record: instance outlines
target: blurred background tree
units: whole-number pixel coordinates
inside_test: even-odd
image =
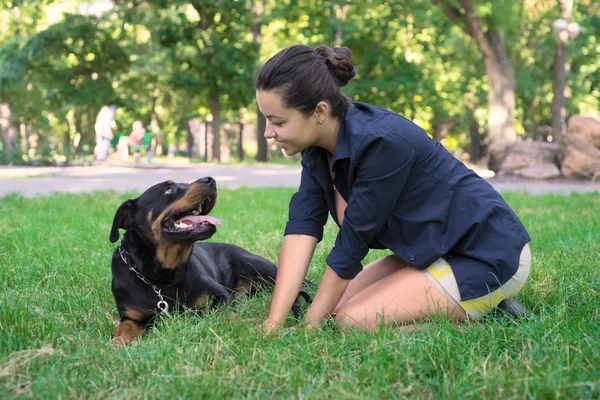
[[[90,159],[94,144],[94,119],[102,105],[117,105],[117,131],[127,134],[133,121],[142,120],[165,155],[169,149],[199,161],[226,161],[244,157],[244,152],[260,161],[283,159],[277,146],[263,139],[264,119],[257,111],[252,80],[256,67],[282,48],[296,43],[350,46],[358,74],[345,90],[353,99],[389,108],[413,120],[462,159],[476,163],[484,158],[489,141],[522,138],[551,141],[553,65],[557,47],[551,23],[562,15],[557,1],[541,0],[475,1],[469,0],[332,0],[317,2],[306,0],[234,0],[223,2],[204,0],[35,0],[0,0],[0,100],[0,163],[51,163]],[[591,0],[574,0],[570,19],[581,25],[581,33],[569,45],[566,114],[599,114],[600,100],[600,4]]]

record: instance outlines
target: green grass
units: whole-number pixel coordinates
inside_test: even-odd
[[[113,213],[127,195],[104,192],[80,195],[60,195],[33,199],[11,196],[0,199],[0,398],[15,397],[52,398],[337,398],[504,399],[600,398],[600,196],[596,194],[576,194],[569,196],[506,194],[507,201],[513,206],[532,235],[533,273],[519,298],[535,315],[527,321],[489,319],[459,325],[436,319],[413,333],[390,327],[367,333],[354,331],[338,332],[332,325],[316,331],[286,329],[279,335],[265,336],[258,327],[268,312],[270,290],[237,304],[237,319],[230,319],[225,311],[214,311],[202,319],[189,314],[160,321],[156,329],[129,348],[114,348],[110,343],[117,316],[110,288],[110,257],[115,245],[107,241]],[[220,199],[213,213],[225,221],[214,240],[233,242],[270,259],[276,260],[292,189],[241,189],[220,191]],[[326,239],[318,246],[308,277],[318,282],[327,255],[336,235],[332,222],[326,228]],[[372,252],[366,262],[385,253]]]

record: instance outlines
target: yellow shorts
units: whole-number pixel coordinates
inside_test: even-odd
[[[423,272],[434,286],[445,293],[455,306],[462,308],[469,317],[474,318],[478,318],[488,313],[497,307],[500,302],[508,297],[512,297],[518,293],[526,281],[530,273],[531,261],[531,253],[528,243],[523,248],[520,258],[519,266],[514,276],[509,279],[506,283],[496,290],[484,296],[478,298],[462,301],[456,280],[451,268],[447,261],[441,257]]]

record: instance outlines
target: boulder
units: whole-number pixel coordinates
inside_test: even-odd
[[[595,147],[600,149],[600,118],[598,117],[579,115],[569,117],[568,124],[568,135],[575,135],[581,137],[584,141],[594,145]]]
[[[567,134],[562,136],[560,141],[558,154],[562,172],[565,177],[578,177],[590,179],[597,175],[600,170],[600,150],[578,135],[572,134]]]
[[[500,170],[501,166],[507,155],[507,154],[515,143],[514,141],[494,141],[489,144],[488,150],[488,169],[489,169],[497,173]]]
[[[528,174],[540,172],[544,169],[546,174],[550,174],[549,164],[557,166],[557,153],[559,146],[558,144],[536,141],[532,141],[516,140],[510,148],[501,165],[499,172],[500,175],[521,175],[520,170],[542,166],[544,167],[525,172]]]
[[[526,178],[531,179],[535,179],[544,180],[561,177],[561,172],[557,165],[553,163],[547,163],[534,166],[522,168],[515,171],[514,170],[514,174]]]

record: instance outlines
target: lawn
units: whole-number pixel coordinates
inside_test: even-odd
[[[600,398],[600,198],[599,194],[547,195],[504,194],[530,232],[533,257],[532,275],[519,298],[534,315],[528,320],[489,319],[455,325],[443,319],[433,320],[414,332],[388,327],[369,334],[351,330],[341,333],[332,325],[316,331],[286,329],[277,335],[265,336],[258,327],[268,312],[270,289],[236,305],[237,319],[220,309],[202,318],[189,314],[159,321],[157,328],[129,348],[115,348],[111,343],[117,316],[110,288],[110,257],[115,246],[107,240],[114,212],[127,195],[103,192],[81,195],[61,195],[32,199],[11,195],[0,200],[0,397],[65,398],[337,398],[360,399],[399,398],[439,399],[476,398],[505,399]],[[275,261],[292,191],[287,189],[223,189],[213,214],[225,222],[213,240],[232,242]],[[316,250],[308,278],[318,281],[336,233],[332,221],[326,226],[326,237]],[[379,251],[369,254],[366,263],[386,253]]]

